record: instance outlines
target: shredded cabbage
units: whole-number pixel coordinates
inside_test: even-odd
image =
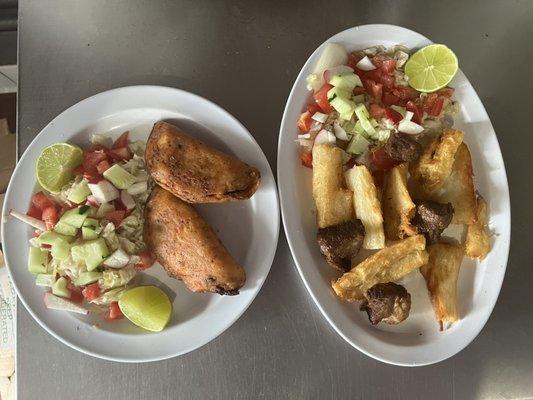
[[[105,289],[110,289],[125,285],[136,275],[136,270],[131,266],[127,266],[121,269],[108,269],[103,272],[103,277],[99,281],[99,286]]]

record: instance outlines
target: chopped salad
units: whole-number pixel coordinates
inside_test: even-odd
[[[409,86],[409,80],[403,69],[410,56],[410,50],[400,45],[389,48],[377,46],[349,53],[339,44],[328,44],[319,59],[313,73],[307,77],[307,88],[313,92],[312,99],[300,116],[297,124],[299,131],[297,142],[300,146],[300,158],[303,165],[312,169],[312,149],[315,144],[327,143],[340,147],[343,151],[345,166],[350,167],[356,163],[367,165],[374,173],[390,169],[403,160],[396,160],[387,143],[400,136],[408,135],[415,139],[427,133],[440,132],[443,128],[452,126],[454,114],[458,113],[458,103],[452,100],[454,89],[447,86],[430,93],[423,93]]]
[[[11,214],[36,228],[30,242],[28,270],[35,275],[36,285],[46,287],[45,303],[48,308],[87,314],[91,311],[106,313],[106,319],[111,321],[124,318],[117,301],[131,284],[138,271],[151,267],[154,262],[143,241],[143,210],[152,186],[144,161],[145,142],[140,141],[130,142],[129,133],[125,132],[114,143],[107,135],[93,135],[91,148],[83,150],[68,144],[58,144],[50,146],[69,146],[80,153],[78,165],[68,172],[72,178],[58,192],[50,193],[41,190],[33,195],[30,208],[25,215],[12,210]]]

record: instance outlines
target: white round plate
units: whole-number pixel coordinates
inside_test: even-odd
[[[455,94],[461,105],[460,115],[456,119],[455,126],[465,132],[465,140],[472,154],[475,174],[475,186],[488,202],[490,210],[490,228],[494,233],[491,252],[481,263],[465,259],[461,268],[458,286],[460,321],[444,332],[439,332],[423,280],[418,271],[411,274],[404,281],[412,297],[412,310],[409,318],[398,326],[379,325],[375,327],[371,326],[365,313],[358,311],[358,304],[348,304],[337,299],[330,286],[331,279],[339,275],[325,261],[320,253],[316,240],[316,228],[311,185],[312,171],[300,165],[296,139],[298,117],[311,97],[306,88],[305,78],[312,70],[325,44],[324,42],[310,57],[297,77],[287,102],[281,126],[278,150],[278,180],[283,221],[291,250],[300,275],[320,311],[336,331],[350,344],[367,355],[387,363],[408,366],[416,366],[434,363],[452,356],[469,344],[481,330],[489,317],[497,299],[505,272],[510,242],[510,210],[507,180],[503,161],[496,135],[482,103],[464,74],[460,70],[450,85],[456,89]],[[346,30],[325,41],[339,43],[351,52],[379,44],[387,46],[402,44],[412,49],[419,48],[431,43],[429,39],[408,29],[389,25],[365,25]]]
[[[82,352],[105,359],[124,362],[145,362],[165,359],[189,352],[209,342],[231,326],[247,308],[259,291],[269,272],[277,245],[279,230],[279,209],[275,182],[266,157],[246,128],[227,112],[213,103],[196,95],[177,89],[154,86],[133,86],[103,92],[82,101],[63,112],[45,127],[30,145],[20,160],[13,175],[6,195],[3,213],[5,222],[2,227],[5,257],[17,294],[32,316],[50,333],[64,343]],[[92,133],[108,133],[114,137],[129,129],[132,140],[147,140],[153,123],[159,120],[167,120],[183,128],[186,132],[219,149],[232,154],[261,170],[261,185],[252,198],[247,201],[198,206],[199,211],[214,228],[224,244],[246,271],[246,283],[237,296],[192,293],[179,281],[169,277],[158,263],[142,277],[143,281],[157,284],[170,295],[173,303],[173,312],[170,323],[161,333],[150,333],[136,327],[127,320],[108,323],[100,316],[84,316],[46,309],[43,302],[43,289],[35,285],[34,277],[27,270],[28,243],[32,230],[24,224],[6,216],[11,208],[26,212],[36,185],[34,172],[36,159],[44,147],[57,142],[68,142],[88,147]]]

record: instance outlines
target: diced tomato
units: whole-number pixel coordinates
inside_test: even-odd
[[[384,184],[385,175],[385,171],[383,170],[374,170],[372,173],[375,185],[380,188],[382,188]]]
[[[392,169],[396,164],[395,160],[394,160],[388,155],[383,147],[378,147],[370,151],[369,158],[370,164],[373,171],[380,170],[384,171]]]
[[[350,53],[348,57],[347,65],[353,69],[356,69],[356,66],[358,62],[362,59],[362,56],[360,54],[356,53]]]
[[[389,89],[390,89],[394,88],[395,84],[395,80],[394,76],[383,74],[382,74],[380,78],[380,81],[383,85],[385,87]]]
[[[110,303],[109,309],[109,313],[106,319],[111,321],[114,320],[118,320],[123,318],[124,316],[119,307],[118,302],[115,301]]]
[[[80,303],[83,301],[84,297],[81,290],[78,288],[73,289],[75,290],[70,289],[70,300],[76,303]]]
[[[316,103],[324,113],[328,114],[334,111],[333,107],[330,104],[328,100],[327,95],[328,92],[333,86],[327,83],[322,86],[322,88],[313,95],[314,98]]]
[[[73,171],[74,176],[83,175],[84,171],[84,169],[83,165],[79,165],[81,166],[76,167]]]
[[[42,213],[42,220],[45,222],[47,230],[52,230],[57,222],[58,222],[58,212],[55,206],[49,206],[44,209]]]
[[[299,131],[302,132],[309,132],[310,129],[313,121],[312,118],[312,114],[308,111],[304,111],[300,116],[297,123]]]
[[[366,90],[373,99],[377,102],[381,102],[382,95],[383,91],[383,85],[372,80],[365,80],[364,79],[363,84]]]
[[[310,114],[310,116],[313,116],[316,112],[320,112],[321,111],[318,105],[311,103],[307,105],[307,110]]]
[[[418,124],[421,124],[423,115],[423,111],[412,101],[408,101],[406,105],[406,110],[412,112],[413,114],[412,121]]]
[[[116,139],[112,146],[112,149],[116,149],[124,147],[127,147],[129,143],[129,131],[125,131],[117,140]]]
[[[351,157],[344,165],[345,169],[350,169],[354,167],[356,165],[358,165],[355,157]]]
[[[48,207],[55,207],[55,203],[50,199],[41,191],[36,193],[32,196],[32,200],[31,200],[33,205],[40,210],[43,210]]]
[[[428,112],[429,115],[434,116],[439,116],[442,111],[444,103],[444,97],[439,96],[436,100],[431,108]]]
[[[429,94],[423,98],[423,102],[422,107],[423,105],[423,110],[429,114],[429,113],[433,107],[434,104],[439,96],[435,93],[431,93]]]
[[[416,100],[419,96],[419,92],[412,88],[407,86],[398,86],[393,89],[393,94],[397,96],[401,99],[404,100]]]
[[[445,87],[445,88],[438,90],[437,93],[440,97],[441,96],[448,98],[451,98],[454,93],[454,89],[449,87]]]
[[[155,260],[150,253],[146,251],[147,252],[142,252],[138,254],[141,260],[136,264],[135,263],[135,268],[138,270],[144,270],[149,268],[154,264]]]
[[[125,161],[131,159],[132,155],[128,147],[122,147],[114,149],[108,151],[108,154],[113,160],[118,161]]]
[[[400,100],[399,97],[398,97],[393,94],[389,92],[385,92],[382,97],[382,101],[384,105],[389,106],[393,105],[397,105],[399,100]]]
[[[91,301],[100,296],[100,288],[97,282],[96,282],[86,286],[82,291],[83,296],[87,301]]]
[[[85,172],[90,171],[96,171],[96,166],[102,161],[107,159],[107,153],[103,150],[97,150],[93,151],[88,151],[84,152],[83,158],[83,162],[82,164]]]
[[[113,200],[113,203],[115,210],[120,210],[127,211],[126,207],[125,206],[121,200],[120,198]]]
[[[83,174],[84,178],[87,179],[88,182],[94,184],[99,182],[104,178],[97,172],[99,171],[95,170],[93,171],[85,171]]]
[[[381,66],[380,69],[385,73],[390,75],[394,73],[396,66],[396,61],[393,59],[387,59],[383,61]]]
[[[126,211],[124,210],[114,210],[116,211],[111,211],[106,214],[105,213],[105,218],[109,221],[111,222],[117,227],[125,217],[126,215]]]
[[[96,167],[97,171],[99,174],[103,174],[110,166],[109,162],[106,160],[102,160],[102,161],[98,163]]]
[[[354,95],[358,95],[365,94],[366,92],[365,88],[363,87],[358,87],[360,86],[353,88],[353,93]]]
[[[312,153],[307,151],[304,151],[300,153],[300,158],[302,165],[308,168],[312,168]]]
[[[40,220],[42,217],[42,211],[34,205],[32,204],[26,214],[29,216]]]
[[[403,118],[401,114],[398,112],[390,108],[386,108],[385,111],[385,117],[389,119],[395,124],[399,123]]]
[[[370,106],[369,112],[371,117],[377,120],[378,120],[384,117],[385,113],[385,109],[382,107],[374,103],[373,102]]]

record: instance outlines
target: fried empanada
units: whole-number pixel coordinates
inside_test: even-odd
[[[162,187],[189,203],[214,203],[248,199],[254,194],[260,183],[260,172],[255,168],[231,156],[213,148],[191,137],[173,125],[165,122],[157,122],[154,126],[147,143],[145,157],[148,170],[155,181]]]
[[[144,239],[148,247],[157,260],[165,269],[170,276],[182,280],[191,291],[198,292],[212,292],[221,294],[232,295],[238,294],[245,281],[245,271],[234,259],[218,238],[213,230],[191,205],[183,201],[164,189],[156,186],[152,192],[145,209],[145,216]]]

